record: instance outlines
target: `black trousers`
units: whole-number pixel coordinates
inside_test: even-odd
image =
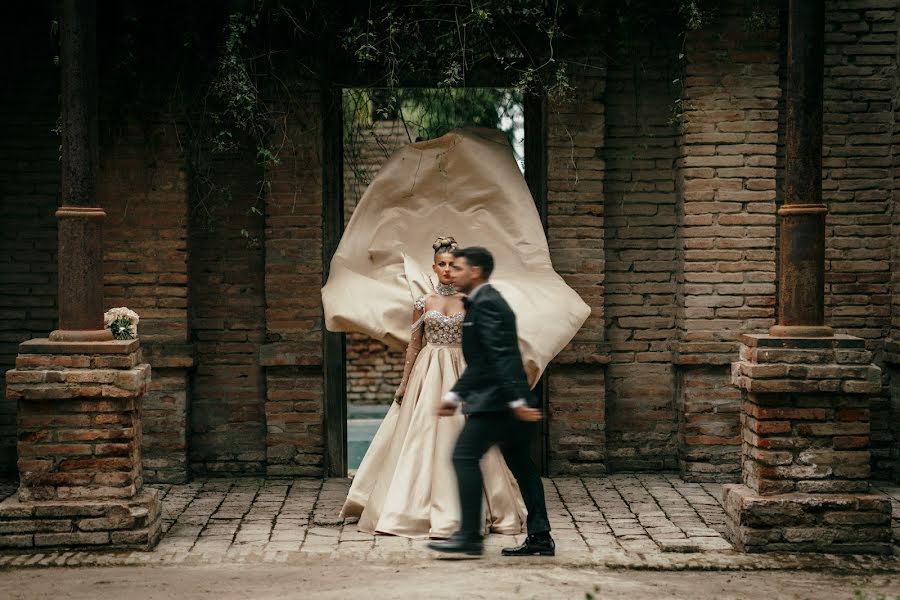
[[[536,534],[550,531],[542,482],[536,467],[530,457],[529,447],[534,424],[517,420],[511,412],[470,414],[454,448],[453,462],[458,484],[462,518],[459,534],[469,538],[481,538],[481,508],[483,489],[483,478],[479,462],[492,446],[498,445],[510,470],[516,479],[528,512],[527,529],[529,534]]]

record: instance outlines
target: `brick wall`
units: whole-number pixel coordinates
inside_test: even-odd
[[[576,97],[569,103],[549,106],[547,151],[548,161],[548,243],[554,268],[591,308],[591,314],[572,342],[548,369],[549,444],[550,468],[553,473],[598,473],[606,471],[606,430],[604,369],[602,365],[606,360],[602,347],[604,338],[604,180],[606,167],[603,154],[606,118],[604,95],[606,83],[606,66],[603,60],[594,58],[579,61],[583,67],[572,73],[577,86]]]
[[[361,334],[347,334],[346,346],[347,404],[390,404],[402,378],[405,360],[405,351],[390,351],[383,343]]]
[[[265,206],[265,344],[261,350],[261,359],[266,368],[265,416],[266,420],[266,472],[271,475],[299,475],[320,476],[324,474],[325,439],[323,429],[324,405],[322,359],[324,330],[320,291],[323,282],[322,159],[322,118],[324,110],[340,110],[339,106],[322,107],[319,89],[309,83],[295,99],[296,104],[286,108],[287,115],[274,138],[286,140],[280,152],[281,163],[267,173],[272,185]]]
[[[724,4],[709,31],[692,32],[685,43],[683,77],[674,72],[680,46],[636,44],[632,61],[583,58],[572,72],[577,94],[572,102],[548,107],[548,238],[555,267],[593,309],[584,327],[548,370],[551,471],[594,474],[605,470],[679,468],[687,479],[728,481],[738,473],[738,394],[729,381],[727,364],[735,359],[738,333],[766,331],[774,320],[779,100],[779,32],[748,30],[746,17],[756,1]],[[204,228],[197,197],[189,198],[189,177],[168,120],[154,119],[104,137],[99,193],[107,212],[106,304],[130,306],[142,314],[141,337],[155,376],[145,403],[145,472],[149,480],[172,481],[193,472],[321,476],[324,472],[322,328],[322,114],[319,89],[303,81],[276,137],[286,140],[279,165],[268,173],[272,186],[261,217],[248,214],[262,176],[253,156],[212,165],[216,182],[233,184],[231,202],[215,205],[214,230]],[[827,264],[828,319],[839,331],[861,336],[884,368],[884,338],[900,339],[900,194],[897,6],[888,0],[828,2],[825,108],[825,200],[829,203]],[[58,140],[54,134],[58,74],[47,51],[11,65],[6,75],[14,93],[0,98],[0,208],[4,217],[0,251],[0,370],[8,369],[21,340],[49,333],[55,321],[55,210],[58,193]],[[899,472],[900,374],[886,368],[882,395],[872,402],[873,475],[884,478]],[[0,470],[13,468],[13,405],[0,400]],[[376,367],[358,379],[381,379],[379,395],[393,392],[383,356],[362,347]],[[669,123],[678,77],[683,82],[684,130]],[[46,22],[39,19],[22,36],[44,40]],[[354,346],[349,347],[352,392]],[[261,242],[253,247],[240,230]]]
[[[776,155],[778,136],[778,101],[781,94],[778,77],[779,40],[777,31],[749,31],[747,26],[748,6],[738,2],[722,8],[713,30],[690,32],[686,41],[683,98],[683,130],[679,163],[679,271],[676,362],[680,369],[677,401],[681,423],[680,468],[686,479],[734,481],[739,471],[739,395],[731,385],[728,365],[734,358],[740,333],[767,331],[774,321],[776,264]]]
[[[670,122],[671,112],[677,94],[671,83],[676,76],[677,48],[672,44],[633,43],[628,58],[609,64],[606,99],[607,106],[605,236],[606,259],[605,318],[611,361],[606,374],[607,400],[607,436],[610,466],[615,469],[658,469],[675,467],[677,423],[673,405],[674,375],[669,348],[675,325],[676,261],[676,201],[675,186],[676,130]]]
[[[59,138],[53,131],[58,113],[58,69],[52,64],[53,49],[46,33],[46,21],[23,19],[17,23],[25,31],[33,34],[31,52],[10,63],[4,71],[6,92],[0,98],[0,120],[2,127],[0,138],[0,280],[0,476],[15,473],[15,401],[6,398],[4,373],[14,366],[18,344],[33,337],[46,336],[56,325],[56,211],[59,194]],[[22,54],[3,43],[4,55]]]
[[[867,348],[875,353],[875,361],[881,365],[883,344],[891,328],[891,233],[893,102],[896,91],[897,46],[896,3],[882,0],[864,0],[857,2],[827,2],[826,19],[825,96],[823,182],[823,197],[829,208],[826,238],[826,319],[837,331],[865,338]],[[892,468],[891,452],[894,442],[890,416],[891,410],[886,369],[883,392],[872,399],[872,442],[873,472],[877,478],[888,476]]]
[[[264,296],[265,254],[262,248],[252,245],[240,231],[246,230],[251,238],[263,239],[263,219],[248,212],[257,200],[258,183],[263,176],[252,151],[244,156],[207,163],[212,179],[219,185],[231,187],[227,202],[214,194],[202,207],[196,196],[192,198],[190,232],[189,297],[191,330],[196,362],[191,384],[189,461],[195,474],[227,473],[264,473],[266,461],[266,442],[265,383],[258,353],[265,334],[266,313]],[[205,223],[206,210],[212,214],[212,224]],[[189,177],[197,177],[199,173],[189,173]]]
[[[151,384],[142,401],[144,479],[149,482],[182,482],[188,479],[187,447],[188,441],[187,425],[189,368],[192,364],[188,315],[188,191],[185,160],[179,140],[186,132],[176,130],[175,118],[160,116],[159,121],[133,122],[123,128],[114,128],[107,122],[101,127],[104,132],[98,180],[98,200],[107,213],[105,228],[105,308],[126,306],[140,314],[139,331],[144,358],[154,366]]]

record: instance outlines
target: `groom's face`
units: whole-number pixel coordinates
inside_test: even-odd
[[[457,289],[464,294],[469,293],[474,287],[477,279],[480,275],[481,268],[470,265],[465,257],[456,257],[451,267],[451,276],[452,282]]]

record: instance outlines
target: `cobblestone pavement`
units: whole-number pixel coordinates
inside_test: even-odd
[[[238,478],[197,480],[189,484],[156,486],[163,492],[164,535],[158,546],[151,552],[86,550],[0,554],[0,567],[84,565],[263,563],[291,563],[319,558],[376,561],[412,561],[432,559],[422,540],[363,534],[351,523],[343,523],[338,517],[350,480]],[[566,565],[600,565],[613,568],[680,569],[770,569],[803,568],[900,572],[900,546],[894,557],[806,555],[753,555],[734,552],[724,536],[724,513],[721,505],[722,485],[688,483],[671,474],[618,474],[597,478],[557,478],[544,480],[549,513],[558,547],[555,559],[531,559]],[[499,548],[517,543],[523,536],[490,535],[486,540],[486,560],[500,560]],[[892,497],[895,539],[900,545],[900,486],[883,484],[875,489]],[[0,483],[0,499],[16,491],[14,483]]]

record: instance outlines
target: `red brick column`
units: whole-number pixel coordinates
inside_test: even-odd
[[[16,369],[7,372],[7,397],[18,402],[18,463],[20,479],[18,494],[0,503],[0,547],[38,547],[94,545],[148,548],[154,546],[161,533],[160,504],[157,490],[143,488],[141,456],[141,402],[150,381],[150,365],[142,363],[138,340],[91,343],[60,343],[37,339],[21,344]]]
[[[285,141],[279,155],[280,163],[268,171],[271,189],[266,201],[265,220],[265,301],[266,343],[260,347],[260,364],[265,368],[266,470],[267,475],[324,476],[325,441],[323,427],[324,410],[323,347],[323,322],[321,296],[323,266],[322,245],[323,237],[321,159],[321,96],[317,88],[311,87],[296,98],[297,105],[290,107],[283,120],[279,120],[275,138]]]
[[[824,338],[791,338],[762,335],[743,335],[740,360],[732,365],[733,382],[742,391],[742,484],[725,485],[726,522],[728,535],[739,550],[751,552],[771,551],[891,554],[891,499],[869,493],[870,457],[869,396],[880,391],[881,375],[862,339],[840,335]]]

